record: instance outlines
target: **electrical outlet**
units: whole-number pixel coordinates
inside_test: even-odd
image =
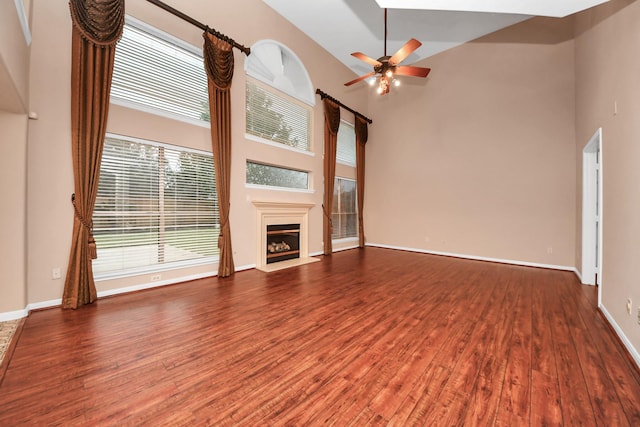
[[[151,281],[157,281],[161,280],[161,276],[160,274],[156,274],[156,275],[151,276]]]
[[[632,311],[632,300],[630,296],[627,300],[627,303],[626,308],[629,315],[631,315]]]
[[[58,267],[52,269],[52,278],[53,280],[57,280],[61,278],[61,269]]]
[[[640,305],[637,310],[637,320],[639,326],[640,324]]]
[[[550,254],[554,253],[553,252],[553,248],[552,247],[548,247],[547,249],[547,253]]]

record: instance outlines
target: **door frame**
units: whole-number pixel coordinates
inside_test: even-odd
[[[598,128],[583,150],[582,173],[583,177],[582,188],[582,257],[581,279],[583,284],[596,285],[602,285],[602,230],[603,194],[602,140],[602,128]],[[599,304],[601,296],[601,288],[598,292]],[[597,284],[595,279],[597,274]]]

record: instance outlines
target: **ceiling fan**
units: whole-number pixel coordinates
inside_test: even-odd
[[[371,77],[376,77],[370,81],[372,85],[378,83],[377,93],[381,95],[387,94],[392,83],[397,86],[401,83],[395,77],[397,76],[412,76],[425,78],[432,69],[408,65],[404,66],[398,65],[404,60],[413,52],[423,44],[419,41],[412,38],[395,53],[391,56],[387,56],[387,10],[385,7],[384,12],[385,33],[384,34],[384,55],[376,60],[360,52],[353,52],[351,55],[372,66],[374,71],[357,78],[344,84],[345,86],[349,86]]]

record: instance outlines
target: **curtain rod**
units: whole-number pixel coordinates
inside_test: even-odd
[[[204,24],[166,4],[159,0],[146,0],[149,2],[180,18],[205,31],[210,33],[219,38],[229,43],[234,47],[245,53],[248,56],[251,52],[250,48],[244,46],[238,43],[234,40],[227,36],[209,27]]]
[[[360,113],[352,109],[336,99],[319,89],[316,89],[316,94],[319,94],[321,97],[321,99],[327,98],[337,104],[341,107],[362,118],[370,124],[372,123],[372,120]]]

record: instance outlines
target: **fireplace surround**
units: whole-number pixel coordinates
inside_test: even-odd
[[[268,272],[313,262],[320,259],[309,257],[308,238],[308,221],[309,211],[315,205],[310,203],[275,202],[253,201],[253,204],[256,208],[256,234],[257,238],[256,259],[256,269]],[[289,259],[284,259],[287,257],[268,256],[269,250],[267,245],[284,243],[291,248],[287,251],[285,246],[273,247],[273,255],[277,251],[284,253],[297,251],[291,249],[292,244],[286,240],[292,236],[288,236],[274,240],[269,238],[268,227],[270,227],[271,235],[277,234],[280,230],[292,235],[297,229],[298,239],[297,253]],[[277,259],[272,263],[271,258]],[[299,228],[292,228],[293,224]]]

